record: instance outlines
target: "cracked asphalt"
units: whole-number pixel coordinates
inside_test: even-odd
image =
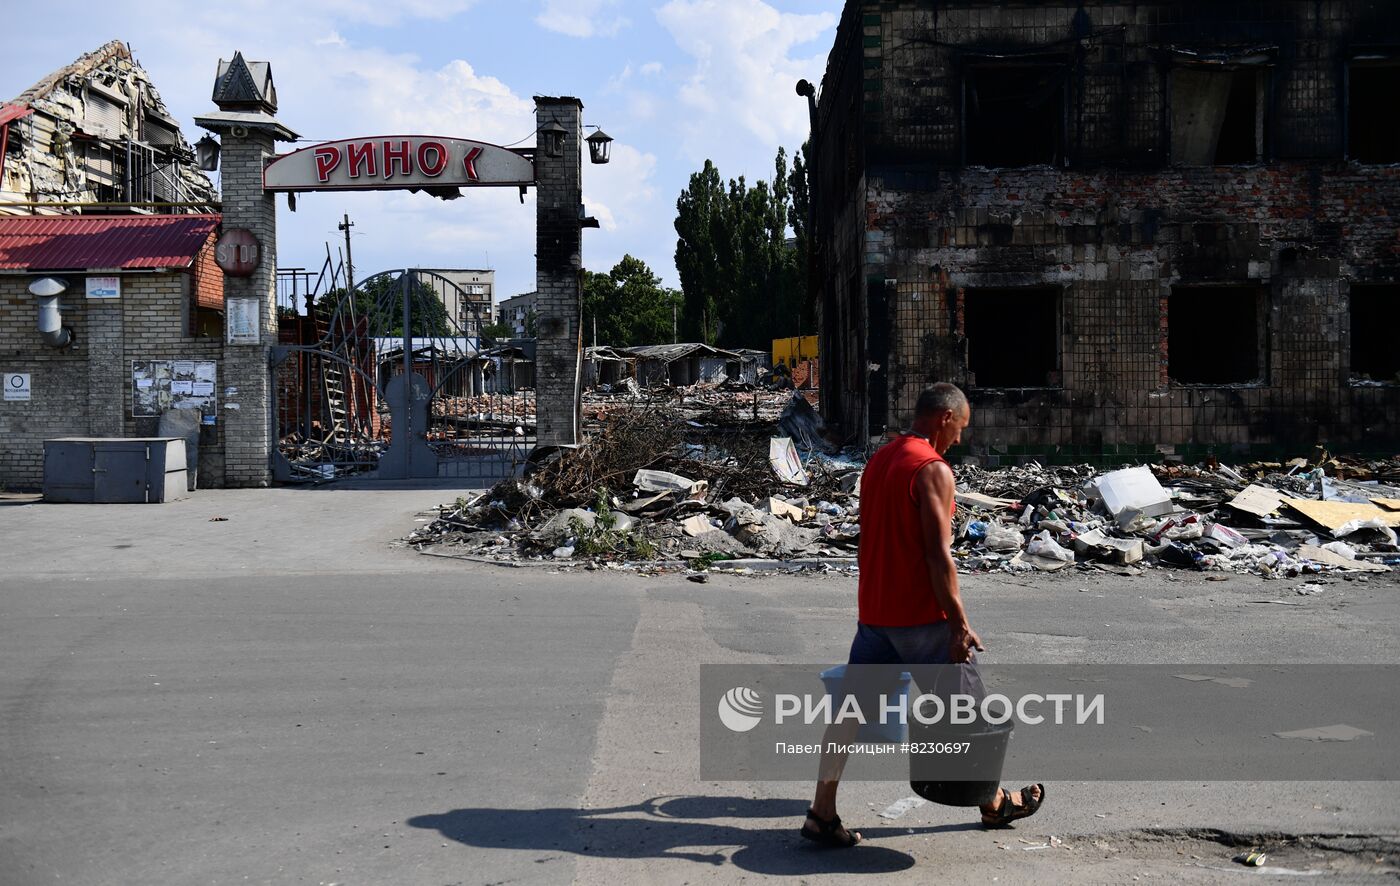
[[[394,545],[422,512],[461,489],[329,489],[203,491],[167,506],[0,504],[0,886],[52,883],[477,883],[924,882],[1227,882],[1240,877],[1307,877],[1327,882],[1392,882],[1400,878],[1400,794],[1392,782],[1052,782],[1043,811],[1008,831],[983,831],[965,809],[906,804],[908,784],[858,781],[842,787],[841,814],[868,839],[854,851],[820,851],[796,839],[810,785],[698,781],[698,664],[840,661],[853,631],[855,580],[848,576],[713,577],[707,584],[602,571],[503,568],[424,556]],[[1400,581],[1328,579],[1320,595],[1297,595],[1295,582],[1230,576],[1221,582],[1155,570],[1135,579],[1099,574],[964,577],[965,595],[991,662],[1273,663],[1294,662],[1400,663]],[[1263,869],[1246,868],[1230,859],[1257,844],[1270,855]]]

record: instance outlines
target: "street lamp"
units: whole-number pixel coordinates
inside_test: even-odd
[[[567,130],[556,120],[552,120],[539,128],[541,142],[546,154],[552,158],[562,158],[564,151],[564,146]]]
[[[598,127],[586,140],[589,146],[591,163],[600,165],[608,163],[610,158],[610,145],[614,140]]]
[[[220,154],[220,143],[210,135],[207,134],[196,143],[195,147],[198,167],[202,170],[211,172],[218,170]]]

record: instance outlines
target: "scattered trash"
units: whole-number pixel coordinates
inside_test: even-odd
[[[1118,519],[1120,525],[1127,526],[1137,518],[1170,514],[1174,509],[1171,497],[1145,465],[1111,472],[1095,479],[1086,489],[1092,496],[1101,499],[1108,513]]]
[[[214,516],[209,518],[208,522],[227,522],[229,518],[222,516]]]
[[[1252,850],[1252,851],[1235,856],[1234,861],[1243,865],[1253,867],[1261,867],[1265,864],[1267,857],[1263,851],[1259,850]]]
[[[808,569],[854,573],[860,534],[860,487],[865,452],[833,452],[809,392],[763,391],[745,383],[708,383],[644,393],[619,383],[609,395],[590,392],[585,399],[586,443],[555,449],[531,464],[528,475],[504,481],[484,494],[445,504],[406,540],[425,552],[501,562],[624,567],[648,572],[719,569],[740,573]],[[1035,463],[995,468],[957,464],[953,553],[961,572],[1044,572],[1071,568],[1131,577],[1159,568],[1199,571],[1209,580],[1240,572],[1275,579],[1388,572],[1400,562],[1394,527],[1400,526],[1400,458],[1377,462],[1337,458],[1319,450],[1311,460],[1224,465],[1211,458],[1198,465],[1165,464],[1101,471],[1089,465],[1045,466]],[[1278,605],[1304,605],[1295,599],[1250,601]]]
[[[783,482],[803,486],[808,485],[809,480],[791,438],[782,437],[770,439],[769,459],[774,471]]]

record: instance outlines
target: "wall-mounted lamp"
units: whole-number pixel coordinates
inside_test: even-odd
[[[210,172],[218,170],[220,154],[220,143],[210,135],[207,134],[195,144],[197,164],[201,170]]]
[[[562,158],[564,153],[564,146],[567,130],[554,119],[540,127],[539,134],[542,146],[547,156],[554,158]]]
[[[596,164],[605,164],[609,162],[610,156],[610,146],[613,141],[601,128],[597,128],[586,140],[589,147],[591,163]]]

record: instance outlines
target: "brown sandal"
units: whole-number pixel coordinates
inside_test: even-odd
[[[1045,787],[1038,783],[1033,785],[1027,785],[1019,790],[1021,801],[1019,805],[1012,804],[1012,792],[1001,787],[1001,803],[995,812],[982,811],[982,825],[988,828],[999,828],[1008,827],[1011,822],[1028,817],[1036,813],[1045,799]],[[1040,789],[1038,797],[1031,795],[1036,789]]]

